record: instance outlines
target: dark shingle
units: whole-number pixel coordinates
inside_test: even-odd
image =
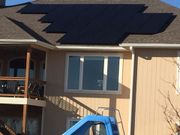
[[[20,28],[12,22],[6,17],[0,17],[0,39],[34,39],[32,36]]]

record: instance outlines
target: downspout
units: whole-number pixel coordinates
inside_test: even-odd
[[[134,85],[134,77],[135,63],[135,49],[132,47],[130,47],[131,53],[132,51],[132,55],[131,70],[131,79],[130,94],[130,98],[129,113],[129,122],[128,131],[128,135],[132,135],[132,115],[133,111],[132,113],[133,109],[133,95],[134,91],[133,93],[134,87],[133,89]]]

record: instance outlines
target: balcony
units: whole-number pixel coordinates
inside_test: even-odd
[[[42,50],[36,49],[29,46],[24,46],[18,47],[14,46],[8,47],[4,46],[0,46],[0,104],[9,104],[26,105],[30,105],[43,107],[47,104],[46,103],[44,99],[44,90],[46,82],[41,80],[44,80],[45,66],[45,61],[46,53]]]
[[[25,104],[29,105],[45,107],[46,103],[44,99],[44,88],[46,83],[45,81],[37,80],[30,79],[28,84],[28,88],[27,97],[25,95],[25,84],[24,86],[25,77],[10,77],[0,76],[0,104],[17,104],[21,105]]]
[[[11,105],[15,106],[19,106],[23,109],[22,112],[22,124],[21,131],[22,129],[22,134],[27,134],[27,121],[28,116],[27,114],[29,110],[30,112],[32,107],[36,106],[39,108],[45,107],[46,106],[46,102],[44,98],[44,90],[46,83],[46,82],[41,80],[45,80],[44,73],[45,75],[45,72],[46,50],[43,48],[34,46],[34,45],[25,44],[17,45],[2,45],[4,44],[0,45],[0,105],[7,106]],[[1,111],[7,107],[3,107]],[[16,110],[16,113],[18,113],[18,110]]]

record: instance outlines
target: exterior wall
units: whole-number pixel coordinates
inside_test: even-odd
[[[135,113],[133,117],[133,121],[134,121],[133,125],[134,135],[170,135],[170,131],[168,125],[165,120],[165,115],[163,114],[163,110],[165,110],[161,107],[165,105],[165,100],[163,96],[162,97],[162,92],[165,96],[169,92],[171,98],[173,103],[178,107],[180,107],[180,95],[177,95],[176,91],[172,85],[177,83],[176,82],[177,68],[176,62],[177,56],[177,50],[165,49],[137,49],[136,52],[136,59],[137,65],[136,69],[137,71],[136,73],[137,75],[135,79],[136,83],[134,97],[135,95],[136,99],[134,99],[134,111]]]
[[[67,52],[60,51],[52,52],[51,51],[47,53],[47,75],[46,73],[47,84],[46,91],[47,105],[45,109],[44,122],[44,135],[61,134],[66,130],[67,123],[67,119],[72,117],[77,118],[81,118],[89,114],[95,114],[98,107],[110,107],[119,109],[121,113],[122,117],[123,125],[125,129],[126,134],[128,134],[128,128],[129,106],[130,87],[131,67],[131,53],[127,52],[118,52],[119,54],[122,53],[124,58],[123,61],[123,67],[122,90],[122,94],[106,94],[74,93],[64,92],[65,65],[65,58]],[[113,115],[112,112],[104,112],[109,114],[107,115]],[[116,116],[118,123],[120,120],[118,115]],[[122,132],[121,125],[119,124],[120,131]],[[107,52],[102,52],[105,53]]]

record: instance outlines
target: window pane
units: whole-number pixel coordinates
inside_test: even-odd
[[[118,90],[118,87],[119,83],[118,85],[119,79],[118,80],[119,76],[119,63],[120,57],[108,57],[108,68],[107,83],[107,90]]]
[[[10,76],[15,76],[15,77],[19,76],[23,77],[21,76],[25,76],[26,61],[24,58],[17,58],[19,59],[15,59],[10,62],[10,68],[9,72]],[[34,73],[35,73],[34,69],[34,65],[33,61],[30,61],[30,78],[34,78]]]
[[[70,123],[69,128],[75,125],[79,120],[71,120]]]
[[[79,89],[79,80],[80,66],[80,57],[78,56],[69,56],[69,60],[68,75],[68,89]]]
[[[83,78],[83,89],[88,90],[102,90],[103,88],[103,77],[104,61],[104,57],[92,56],[88,56],[84,57],[84,63],[83,67],[84,65]]]
[[[23,69],[19,68],[18,70],[17,68],[17,76],[21,76],[21,77],[25,76],[25,69]]]
[[[40,70],[40,80],[45,80],[45,63],[43,63],[45,62],[41,63]]]
[[[76,124],[78,122],[79,122],[78,118],[77,120],[71,120],[69,124],[70,124],[69,127],[70,128]],[[82,135],[89,135],[89,128],[86,132],[85,130],[85,133]]]

